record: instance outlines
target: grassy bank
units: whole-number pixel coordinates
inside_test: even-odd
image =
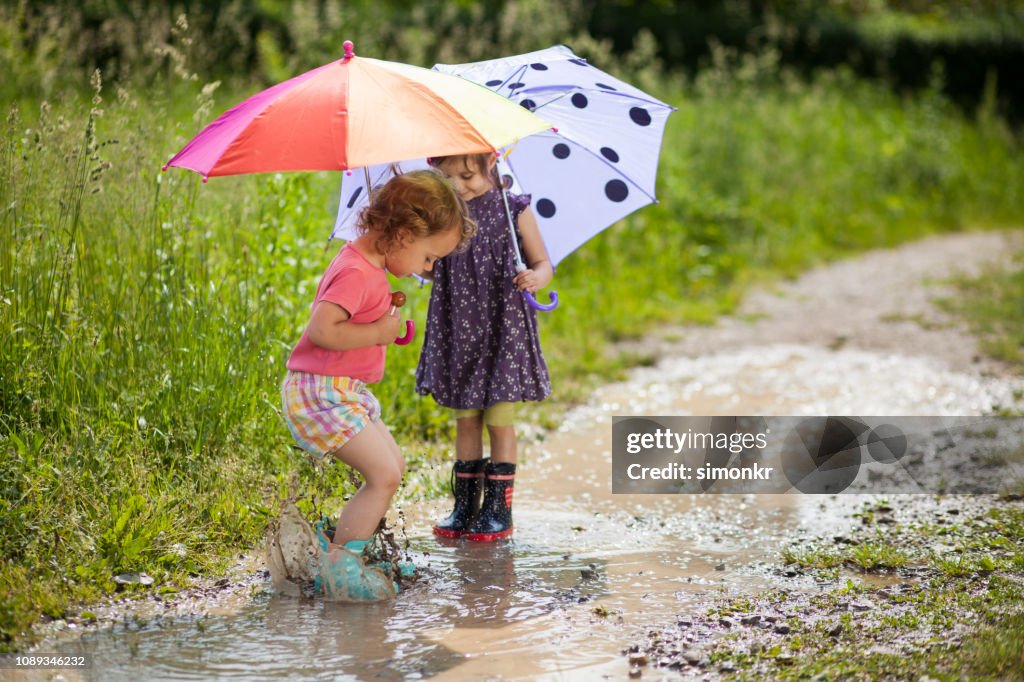
[[[317,280],[337,247],[324,248],[336,208],[338,176],[327,173],[216,179],[205,185],[185,171],[159,172],[160,165],[208,120],[249,92],[238,84],[204,85],[186,72],[151,85],[84,83],[44,102],[26,98],[8,112],[0,155],[0,636],[0,649],[13,648],[39,617],[65,615],[73,605],[112,592],[114,575],[142,570],[166,587],[221,569],[230,558],[254,545],[288,479],[298,470],[309,483],[313,475],[294,452],[278,412],[278,386],[287,354],[301,332]],[[940,231],[1024,221],[1024,168],[1019,139],[991,114],[967,121],[934,91],[907,100],[837,70],[805,82],[778,68],[771,53],[738,61],[724,53],[693,82],[639,68],[623,74],[679,107],[667,129],[659,177],[659,203],[614,226],[565,261],[555,278],[563,306],[542,318],[543,341],[555,382],[554,411],[572,403],[638,359],[606,358],[608,342],[641,334],[659,322],[706,321],[731,308],[743,291],[771,277],[793,274],[824,259]],[[418,345],[390,350],[387,376],[376,392],[414,471],[444,455],[452,436],[449,416],[411,390]],[[422,327],[429,291],[404,280],[413,316]],[[328,483],[340,495],[348,485],[339,474]],[[642,52],[620,67],[646,63]]]
[[[856,515],[860,520],[847,536],[819,540],[784,549],[778,571],[803,585],[790,587],[780,578],[780,587],[753,598],[721,599],[686,625],[649,633],[649,641],[635,647],[654,666],[686,670],[714,670],[729,679],[942,679],[1018,679],[1024,666],[1024,509],[1019,501],[943,496],[924,501],[901,495],[899,500],[870,502]],[[819,589],[806,589],[810,577]]]
[[[1005,362],[1016,368],[1018,372],[1024,373],[1024,296],[1024,252],[1018,252],[1015,257],[1011,269],[990,269],[977,278],[960,278],[955,281],[961,295],[957,298],[939,301],[944,308],[961,316],[966,319],[973,333],[979,337],[981,349],[988,354]]]

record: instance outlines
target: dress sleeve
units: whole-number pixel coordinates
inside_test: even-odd
[[[519,216],[526,208],[530,206],[532,199],[532,195],[528,194],[513,194],[509,193],[510,203],[510,208],[514,220],[518,223]]]

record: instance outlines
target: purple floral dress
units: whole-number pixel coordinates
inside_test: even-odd
[[[450,254],[436,263],[427,319],[425,338],[416,373],[416,392],[432,396],[440,405],[454,409],[484,409],[498,402],[540,401],[552,392],[548,370],[540,348],[536,311],[529,307],[512,279],[516,275],[514,250],[500,192],[496,189],[467,202],[479,228],[465,251]],[[530,203],[530,195],[509,195],[509,207],[515,222]]]

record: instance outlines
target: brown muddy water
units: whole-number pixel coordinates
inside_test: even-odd
[[[805,536],[842,535],[850,525],[850,514],[871,498],[859,495],[611,495],[611,425],[612,415],[972,415],[1012,404],[1022,384],[946,371],[923,360],[849,350],[829,351],[805,346],[775,346],[699,358],[667,360],[597,392],[589,404],[571,412],[560,430],[525,446],[516,491],[514,540],[494,545],[436,541],[430,534],[430,523],[444,514],[447,501],[405,504],[406,532],[422,578],[390,603],[367,605],[327,603],[275,595],[261,573],[250,590],[237,590],[227,597],[137,609],[84,632],[57,632],[36,648],[37,653],[92,653],[94,667],[82,673],[61,670],[59,679],[132,680],[280,679],[505,679],[560,680],[627,679],[630,666],[623,652],[644,631],[705,610],[710,600],[778,587],[812,593],[823,588],[807,577],[780,569],[780,548]],[[54,671],[40,671],[17,679],[53,679]],[[679,673],[650,670],[644,676],[670,679]]]

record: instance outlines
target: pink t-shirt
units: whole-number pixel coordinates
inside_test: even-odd
[[[313,308],[321,301],[328,301],[341,307],[349,313],[351,322],[358,324],[374,322],[387,313],[390,303],[390,290],[385,270],[371,263],[351,244],[346,244],[332,260],[318,286]],[[351,377],[369,383],[377,382],[383,377],[386,349],[384,345],[375,345],[344,351],[331,350],[317,346],[309,340],[306,330],[286,363],[289,370],[313,373],[318,375]]]

